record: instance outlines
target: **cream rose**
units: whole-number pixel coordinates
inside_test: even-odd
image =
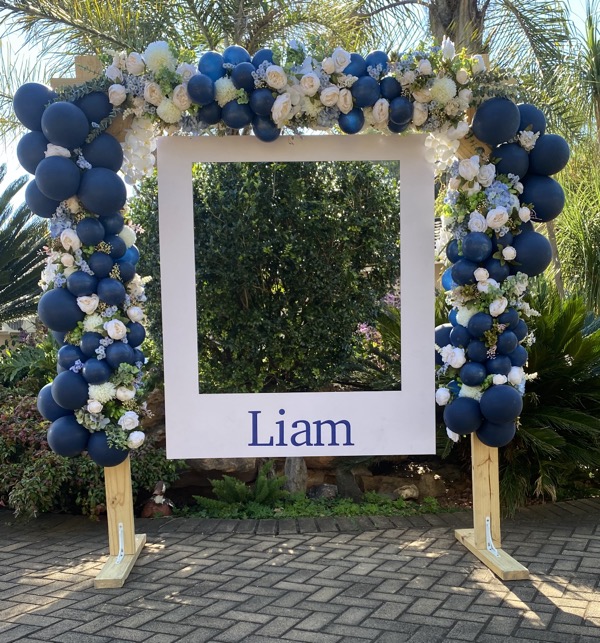
[[[459,84],[463,85],[467,83],[468,82],[470,77],[468,72],[466,69],[462,68],[457,71],[456,76],[456,80]]]
[[[426,88],[416,90],[412,92],[412,96],[413,96],[415,100],[421,103],[426,103],[431,102],[432,98],[430,90]]]
[[[266,81],[268,85],[274,89],[278,90],[282,89],[286,86],[287,82],[287,76],[284,70],[281,66],[275,65],[269,65],[266,70]]]
[[[323,60],[321,65],[324,72],[328,74],[333,74],[335,71],[335,64],[333,58],[329,57],[328,57]]]
[[[311,72],[304,75],[301,79],[300,84],[304,92],[308,96],[314,96],[318,90],[320,86],[320,78],[315,72]]]
[[[123,78],[122,73],[119,67],[113,64],[108,67],[105,72],[106,77],[113,82],[120,82]]]
[[[499,297],[490,303],[489,308],[489,312],[492,317],[497,317],[503,313],[506,309],[508,305],[508,300],[504,297]]]
[[[340,89],[336,86],[330,86],[325,88],[321,91],[320,96],[321,103],[327,107],[331,107],[336,106],[339,98]]]
[[[145,433],[142,431],[132,431],[129,435],[127,441],[127,446],[131,449],[136,449],[142,446],[144,442],[145,438]]]
[[[521,207],[518,212],[520,220],[524,222],[528,222],[530,220],[531,216],[531,212],[529,208],[527,207]]]
[[[133,411],[127,411],[119,418],[118,423],[121,428],[126,431],[131,431],[139,426],[139,419],[137,414]]]
[[[271,110],[271,115],[274,122],[279,128],[283,125],[290,114],[292,109],[292,96],[287,92],[282,94],[281,94],[276,98]]]
[[[68,267],[72,267],[74,264],[74,258],[71,254],[67,253],[65,253],[61,255],[60,261],[63,266]]]
[[[89,413],[93,414],[97,414],[101,412],[103,408],[103,407],[102,403],[97,400],[89,400],[87,405],[87,409]]]
[[[120,84],[114,84],[109,87],[108,91],[108,95],[109,101],[113,106],[118,106],[122,104],[127,98],[127,94],[126,90],[124,86]]]
[[[72,214],[76,214],[80,212],[81,207],[78,198],[75,196],[73,196],[63,202]]]
[[[133,75],[140,75],[144,73],[145,69],[145,64],[140,54],[136,52],[130,53],[125,62],[125,65],[127,72]]]
[[[419,102],[413,102],[413,117],[412,121],[414,125],[418,127],[424,124],[427,120],[429,115],[429,111],[427,105],[423,103]]]
[[[401,84],[404,89],[416,81],[416,72],[410,70],[403,73],[401,77],[398,79]]]
[[[389,102],[384,98],[379,98],[373,106],[373,121],[378,124],[383,123],[387,123],[389,118]]]
[[[502,249],[502,253],[503,259],[507,261],[511,261],[515,259],[517,255],[516,249],[512,246],[507,246]]]
[[[477,282],[482,282],[488,280],[489,276],[489,274],[488,270],[482,267],[478,267],[474,272],[474,275]]]
[[[186,85],[180,84],[174,88],[172,96],[172,102],[179,110],[184,111],[190,108],[192,102],[189,96]]]
[[[153,82],[147,82],[144,87],[144,99],[149,103],[155,106],[159,106],[164,98],[160,87],[157,83]]]
[[[506,224],[509,218],[509,215],[507,211],[504,207],[499,206],[490,210],[487,214],[486,219],[488,226],[493,229],[497,230]]]
[[[99,297],[97,294],[93,294],[89,296],[81,296],[77,298],[77,304],[80,309],[85,313],[89,315],[93,314],[97,308],[99,304]]]
[[[113,319],[104,323],[103,327],[106,331],[109,337],[114,340],[120,340],[127,336],[127,328],[124,323],[117,319]]]
[[[332,58],[334,64],[335,72],[339,73],[344,71],[351,61],[351,55],[341,47],[338,47],[333,51]]]
[[[60,237],[60,241],[62,245],[65,250],[71,250],[75,251],[81,249],[81,242],[75,230],[68,228],[61,233]]]
[[[116,391],[116,398],[121,401],[129,401],[134,398],[136,393],[135,389],[123,386],[119,386]]]
[[[341,112],[345,114],[349,113],[353,107],[353,99],[350,89],[344,88],[339,91],[339,95],[337,105]]]

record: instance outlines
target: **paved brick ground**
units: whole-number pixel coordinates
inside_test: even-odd
[[[94,590],[93,581],[107,554],[106,526],[80,518],[48,515],[26,525],[15,523],[8,512],[0,512],[0,643],[16,641],[52,641],[64,643],[105,643],[131,641],[157,642],[273,643],[280,641],[327,643],[403,643],[535,641],[566,643],[600,642],[600,501],[586,500],[528,509],[503,525],[504,549],[531,569],[530,581],[500,582],[453,538],[453,528],[470,525],[471,515],[464,513],[404,519],[381,518],[266,521],[215,521],[184,519],[138,521],[136,531],[148,533],[148,543],[124,588],[117,590]]]

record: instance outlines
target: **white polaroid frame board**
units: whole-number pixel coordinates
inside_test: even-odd
[[[424,135],[398,136],[364,135],[353,136],[317,135],[301,137],[282,137],[269,144],[250,136],[220,137],[165,137],[158,139],[158,176],[167,458],[193,458],[419,454],[435,454],[434,353],[434,200],[433,167],[424,157]],[[192,175],[193,163],[215,162],[388,161],[400,161],[401,300],[401,391],[231,394],[203,394],[199,392]]]

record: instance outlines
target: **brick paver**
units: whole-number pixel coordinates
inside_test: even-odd
[[[342,518],[246,521],[188,519],[138,520],[137,531],[148,535],[148,543],[122,590],[94,590],[93,579],[104,563],[107,547],[106,525],[77,517],[47,515],[29,523],[17,522],[7,510],[0,513],[0,643],[15,641],[47,641],[63,643],[181,642],[202,643],[293,641],[323,643],[384,643],[533,642],[586,643],[600,640],[600,499],[531,507],[503,525],[503,548],[531,570],[530,581],[501,582],[453,538],[453,529],[471,524],[469,513],[410,518]]]

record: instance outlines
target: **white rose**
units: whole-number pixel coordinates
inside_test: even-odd
[[[99,304],[99,297],[97,294],[93,294],[89,296],[81,296],[77,298],[77,304],[80,309],[86,314],[90,314],[94,313],[97,308]]]
[[[176,72],[181,78],[184,83],[188,82],[192,76],[198,74],[198,69],[193,65],[189,63],[182,63],[177,67]]]
[[[468,229],[472,232],[485,232],[488,226],[486,219],[479,211],[474,211],[470,213],[468,225]]]
[[[114,340],[120,340],[127,336],[127,328],[124,323],[117,319],[113,319],[104,323],[103,327],[106,331],[109,337]]]
[[[134,322],[141,322],[144,318],[144,312],[140,307],[136,306],[132,306],[127,309],[127,315],[130,320]]]
[[[276,98],[271,111],[272,119],[279,128],[284,124],[291,112],[292,106],[292,99],[290,94],[288,92],[281,94]]]
[[[420,126],[424,124],[427,120],[429,113],[427,105],[423,103],[417,101],[413,103],[413,116],[412,121],[415,126]]]
[[[114,84],[109,87],[108,91],[108,95],[109,101],[113,106],[119,106],[126,100],[127,96],[126,88],[120,84]]]
[[[489,277],[489,273],[488,270],[482,267],[478,267],[474,272],[474,275],[477,282],[480,282],[487,281]]]
[[[474,181],[472,186],[465,189],[464,192],[467,196],[472,196],[477,193],[481,191],[481,189],[480,184],[476,181]]]
[[[479,162],[479,157],[475,155],[468,159],[460,161],[458,169],[459,175],[467,181],[471,181],[475,179],[478,175],[480,169]]]
[[[339,91],[339,95],[337,105],[341,112],[345,114],[349,113],[353,107],[353,99],[350,89],[344,88]]]
[[[129,401],[134,398],[136,393],[135,389],[123,386],[119,386],[116,391],[116,398],[121,401]]]
[[[144,73],[145,69],[145,64],[140,54],[136,52],[130,53],[125,62],[125,66],[128,73],[134,75],[140,75]]]
[[[417,66],[417,70],[419,74],[424,75],[431,75],[433,70],[431,63],[428,59],[421,59]]]
[[[103,408],[103,405],[97,400],[89,400],[87,405],[87,409],[89,413],[93,414],[97,414],[101,412]]]
[[[160,105],[164,98],[160,87],[157,83],[153,82],[147,82],[144,87],[144,99],[152,105],[156,106]]]
[[[266,81],[268,85],[274,89],[278,90],[284,88],[287,83],[287,76],[285,72],[281,66],[275,65],[269,65],[266,70]]]
[[[118,421],[119,426],[121,426],[123,430],[127,431],[131,431],[139,426],[139,419],[137,414],[133,411],[127,411],[122,415]]]
[[[68,228],[61,233],[60,237],[60,241],[62,245],[65,250],[71,250],[75,251],[81,249],[81,242],[75,230]]]
[[[524,222],[528,222],[530,220],[531,216],[531,212],[529,208],[527,207],[521,207],[518,212],[520,220]]]
[[[500,374],[496,374],[493,376],[493,380],[492,380],[494,385],[502,385],[506,383],[508,378],[504,375]]]
[[[490,210],[487,214],[486,219],[488,226],[493,229],[497,230],[506,224],[509,218],[508,213],[504,207],[499,206]]]
[[[454,368],[460,368],[465,364],[466,360],[465,353],[464,349],[459,347],[455,347],[450,344],[445,346],[439,351],[442,358],[443,362],[448,364]]]
[[[127,55],[125,51],[119,52],[113,52],[113,57],[112,64],[120,69],[124,69]]]
[[[504,312],[508,305],[508,300],[504,297],[499,297],[490,303],[489,308],[489,312],[492,317],[497,317]]]
[[[145,439],[145,433],[142,431],[133,431],[128,435],[127,446],[131,449],[136,449],[142,446]]]
[[[493,182],[496,174],[496,170],[495,165],[491,164],[486,164],[480,168],[477,177],[478,182],[484,187],[489,187]]]
[[[438,389],[437,388],[435,395],[436,403],[441,406],[447,405],[450,400],[451,396],[450,389],[443,387]]]
[[[413,96],[415,100],[421,103],[427,103],[431,101],[432,97],[429,89],[424,88],[422,89],[416,90],[412,92],[412,96]]]
[[[472,57],[472,61],[471,67],[473,74],[478,74],[486,70],[486,66],[482,55],[477,54]]]
[[[511,261],[515,259],[517,255],[516,249],[512,246],[507,246],[502,249],[502,254],[503,258],[507,261]]]
[[[514,188],[518,194],[522,194],[524,189],[524,187],[522,183],[520,182],[518,182],[514,184]]]
[[[59,156],[65,158],[70,158],[71,154],[70,150],[61,146],[49,143],[44,154],[46,158],[54,156]]]
[[[379,98],[375,103],[373,107],[373,121],[376,123],[387,123],[389,116],[389,104],[388,100],[384,98]]]
[[[467,83],[469,80],[469,74],[467,70],[463,68],[457,71],[456,76],[456,80],[459,84],[463,85]]]
[[[136,240],[137,240],[137,236],[134,230],[128,226],[124,226],[121,231],[118,235],[125,243],[126,247],[128,248],[135,244]]]
[[[72,196],[62,203],[69,209],[72,214],[77,214],[80,210],[80,204],[78,199],[76,196]]]
[[[488,294],[491,288],[497,288],[499,284],[496,280],[488,278],[488,279],[481,281],[477,281],[477,291]]]
[[[328,57],[323,60],[321,65],[324,72],[328,74],[333,74],[335,71],[335,64],[333,58],[329,57]]]
[[[518,386],[525,378],[524,368],[520,367],[513,366],[509,372],[507,379],[508,379],[508,382],[514,386]]]
[[[318,90],[320,86],[320,78],[316,73],[312,72],[304,75],[300,80],[300,84],[304,92],[308,96],[314,96]]]
[[[108,67],[105,72],[106,77],[113,82],[120,82],[123,78],[122,73],[118,66],[113,64]]]
[[[399,79],[399,83],[400,82],[403,88],[405,88],[415,82],[416,78],[416,72],[410,70],[405,72]]]
[[[339,88],[336,86],[329,86],[321,91],[320,96],[321,103],[327,107],[332,107],[336,105],[338,101],[339,95]]]
[[[332,60],[334,65],[335,72],[340,73],[348,66],[351,61],[351,57],[349,53],[342,48],[338,46],[333,52],[332,56]]]
[[[61,256],[60,260],[62,265],[66,267],[72,267],[74,264],[74,258],[71,254],[65,253]]]
[[[192,102],[189,96],[186,85],[180,84],[174,88],[172,96],[172,102],[179,110],[183,111],[187,110],[191,106]]]
[[[448,38],[444,35],[442,42],[441,50],[443,59],[450,61],[454,58],[455,54],[455,46],[453,42]]]
[[[461,102],[463,104],[467,106],[469,106],[473,98],[473,94],[471,90],[464,88],[466,89],[461,89],[458,93],[458,98]]]

